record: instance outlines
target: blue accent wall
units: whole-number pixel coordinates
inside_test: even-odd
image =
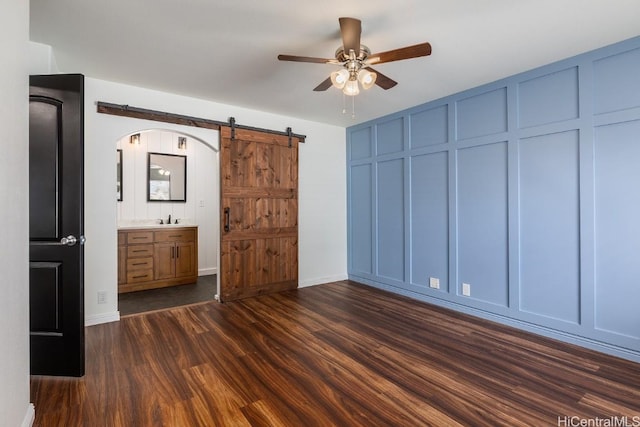
[[[347,129],[348,194],[348,271],[352,280],[640,362],[640,41],[639,37],[364,123]]]

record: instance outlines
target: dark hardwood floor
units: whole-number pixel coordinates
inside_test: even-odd
[[[91,326],[86,329],[86,376],[81,379],[32,377],[31,397],[36,409],[36,426],[487,426],[569,426],[582,421],[627,416],[629,423],[640,420],[640,365],[349,282],[339,282],[222,304],[212,302],[123,318],[120,322]]]
[[[121,316],[136,314],[208,301],[213,301],[216,293],[216,275],[208,275],[206,276],[199,276],[196,283],[148,290],[143,291],[131,292],[119,294],[118,301],[118,309]]]

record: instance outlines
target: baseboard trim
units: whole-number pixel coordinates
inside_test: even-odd
[[[338,275],[322,277],[318,278],[308,279],[303,281],[299,281],[298,286],[299,288],[305,287],[312,286],[334,282],[348,279],[348,277],[345,273],[344,275]]]
[[[215,267],[211,267],[213,268],[207,268],[199,269],[198,272],[198,276],[204,276],[217,274],[217,268]]]
[[[106,313],[85,317],[85,326],[91,326],[106,323],[115,322],[120,320],[120,316],[119,311],[117,311],[110,313]]]
[[[33,403],[29,403],[25,416],[21,425],[21,427],[32,427],[35,420],[35,408]]]

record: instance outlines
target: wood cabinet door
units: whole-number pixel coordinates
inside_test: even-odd
[[[118,246],[118,285],[126,283],[126,279],[127,273],[126,269],[127,257],[127,246]]]
[[[220,297],[224,302],[266,293],[296,288],[298,283],[298,139],[251,130],[235,129],[235,138],[231,139],[231,129],[224,126],[221,130],[221,230]]]
[[[154,244],[154,278],[155,280],[171,278],[175,277],[175,244],[171,241],[166,243],[158,243]]]
[[[176,245],[175,273],[175,277],[183,277],[196,275],[196,264],[195,243],[191,242],[177,242]]]

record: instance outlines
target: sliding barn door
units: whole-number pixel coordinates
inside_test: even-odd
[[[235,128],[233,140],[230,127],[221,127],[221,231],[220,296],[223,302],[262,294],[296,288],[298,283],[298,138]]]

